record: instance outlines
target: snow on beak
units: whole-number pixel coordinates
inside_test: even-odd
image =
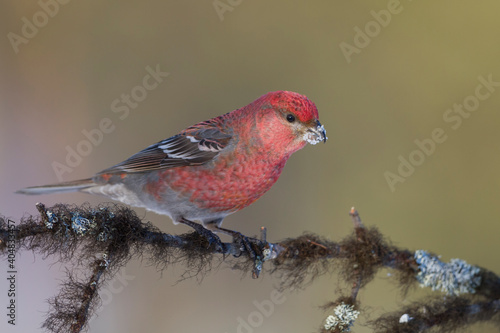
[[[323,125],[322,126],[318,119],[318,121],[316,121],[316,126],[307,129],[306,133],[304,135],[304,140],[308,142],[310,144],[314,145],[322,141],[325,143],[327,140],[326,131]]]

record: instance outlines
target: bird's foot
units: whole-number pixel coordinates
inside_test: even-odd
[[[232,236],[233,240],[233,243],[239,246],[240,254],[232,254],[236,257],[240,257],[244,252],[247,252],[250,258],[254,258],[258,256],[261,252],[258,245],[254,242],[248,237],[244,235],[239,232],[232,230],[223,228],[216,226],[215,229],[218,232],[224,233],[224,234]]]
[[[248,254],[250,258],[255,259],[259,257],[261,253],[261,252],[258,246],[254,243],[246,236],[242,234],[239,232],[235,232],[233,235],[233,242],[238,244],[240,248],[241,251],[246,251]]]
[[[205,227],[200,224],[197,223],[186,219],[182,219],[180,222],[191,227],[192,228],[200,235],[206,238],[209,244],[209,249],[212,245],[215,247],[215,251],[217,252],[224,253],[225,251],[225,246],[223,242],[221,241],[220,237],[210,230],[205,228]]]
[[[245,251],[253,262],[253,277],[257,279],[262,269],[262,266],[265,259],[261,248],[261,244],[258,244],[258,241],[254,239],[251,239],[239,232],[219,227],[216,229],[221,232],[233,236],[233,243],[239,246],[240,253],[233,256],[237,257],[241,256]]]

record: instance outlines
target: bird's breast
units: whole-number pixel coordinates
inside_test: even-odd
[[[159,200],[163,197],[161,191],[173,191],[200,207],[214,211],[234,212],[251,204],[269,190],[279,177],[286,162],[287,158],[272,160],[264,156],[253,155],[230,159],[222,158],[206,165],[198,166],[191,166],[168,169],[159,172],[160,185],[151,190],[155,191]]]

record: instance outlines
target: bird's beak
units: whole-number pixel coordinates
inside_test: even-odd
[[[327,140],[326,131],[323,125],[318,120],[315,125],[314,125],[307,129],[307,131],[304,136],[306,141],[311,144],[314,145],[322,141],[325,143]]]

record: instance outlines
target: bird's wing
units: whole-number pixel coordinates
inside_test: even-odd
[[[197,124],[185,130],[179,134],[159,142],[150,146],[120,163],[97,174],[121,173],[126,172],[131,173],[149,171],[184,166],[201,165],[211,160],[227,147],[232,137],[230,134],[224,132],[219,126],[219,122],[214,119]]]

